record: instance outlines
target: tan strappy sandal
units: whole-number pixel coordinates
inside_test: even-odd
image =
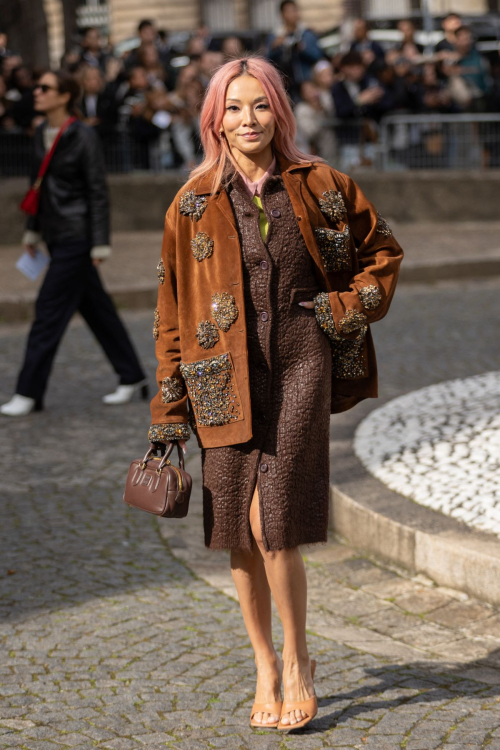
[[[256,722],[252,720],[256,713],[267,713],[276,715],[280,717],[282,713],[282,700],[269,703],[254,703],[251,710],[250,719],[250,726],[258,728],[277,728],[279,720],[271,723]],[[280,680],[280,685],[281,685],[283,673],[283,664],[281,661]]]
[[[278,726],[279,720],[271,723],[269,722],[257,722],[252,719],[254,715],[259,712],[273,714],[280,717],[282,713],[282,701],[277,701],[273,703],[254,703],[251,711],[250,720],[250,727],[257,727],[261,729],[266,728],[275,728]]]
[[[303,727],[311,721],[318,712],[318,706],[317,697],[315,694],[304,701],[289,702],[283,701],[280,718],[276,728],[281,731],[288,731],[298,729]],[[293,724],[283,724],[280,719],[286,714],[287,714],[296,710],[300,710],[308,715],[305,718]],[[314,678],[316,666],[316,661],[311,659],[311,677]]]

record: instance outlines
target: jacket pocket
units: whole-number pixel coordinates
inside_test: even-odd
[[[197,426],[218,426],[241,420],[243,416],[231,353],[227,352],[219,355],[189,363],[180,362],[180,371],[186,383],[188,393],[196,420]]]
[[[366,337],[367,326],[365,326],[353,340],[346,339],[337,334],[330,342],[332,351],[332,377],[345,380],[355,380],[368,377],[368,357]]]
[[[313,301],[315,296],[320,292],[319,287],[307,287],[305,288],[292,288],[290,296],[290,305],[298,304],[299,302],[308,301]]]
[[[315,227],[314,232],[318,246],[326,272],[340,272],[352,270],[353,266],[351,251],[351,239],[349,227],[346,225],[343,231],[339,231],[323,227]]]

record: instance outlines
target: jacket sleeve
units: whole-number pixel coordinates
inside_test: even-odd
[[[172,216],[173,211],[169,209],[166,216],[161,255],[161,259],[158,265],[158,273],[159,283],[157,305],[154,315],[153,335],[156,341],[155,350],[158,362],[157,377],[158,392],[151,402],[152,423],[150,427],[148,437],[151,442],[166,442],[178,439],[188,439],[191,433],[188,421],[187,393],[180,371],[180,341],[178,321],[176,266],[176,231]]]
[[[305,29],[304,33],[301,40],[302,46],[300,53],[301,59],[308,64],[313,65],[323,57],[323,52],[318,44],[316,35],[311,29]]]
[[[90,209],[91,237],[92,247],[101,246],[109,246],[109,199],[105,173],[105,161],[99,137],[91,128],[85,127],[84,133],[83,166],[85,180]]]
[[[359,335],[361,329],[385,316],[389,308],[394,293],[403,256],[403,252],[387,223],[353,180],[345,175],[340,175],[344,181],[343,197],[347,214],[347,220],[357,251],[359,269],[349,282],[349,291],[324,293],[317,295],[315,302],[318,321],[325,332],[332,338],[340,336],[351,339]]]

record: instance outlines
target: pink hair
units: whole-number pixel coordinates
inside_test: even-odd
[[[191,173],[191,177],[201,177],[217,166],[212,186],[212,193],[216,192],[222,184],[224,173],[229,163],[237,167],[226,139],[220,137],[219,132],[225,112],[225,103],[227,88],[233,80],[243,75],[251,75],[259,81],[269,102],[270,108],[276,122],[272,147],[290,161],[297,163],[313,161],[324,161],[319,157],[306,154],[300,151],[295,144],[296,125],[295,120],[280,74],[274,66],[262,57],[252,55],[229,61],[219,67],[211,79],[205,95],[200,117],[200,125],[201,139],[205,154],[204,159]]]

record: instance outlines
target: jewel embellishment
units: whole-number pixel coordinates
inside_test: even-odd
[[[238,309],[236,305],[234,296],[225,292],[221,293],[216,293],[212,295],[212,314],[219,327],[222,331],[227,332],[232,324],[235,322],[238,317]]]
[[[393,234],[391,229],[387,222],[381,215],[377,210],[377,220],[376,231],[387,237],[391,236]]]
[[[365,323],[360,329],[358,336],[353,340],[345,339],[337,332],[333,318],[328,293],[320,293],[315,298],[315,312],[318,324],[329,338],[332,351],[332,373],[334,377],[341,379],[355,379],[367,376],[363,353],[364,338],[368,327]]]
[[[367,319],[365,314],[354,309],[346,311],[344,316],[339,321],[339,328],[344,333],[351,333],[360,329],[366,325]]]
[[[320,227],[315,228],[314,231],[325,268],[326,272],[335,272],[353,269],[352,265],[350,249],[350,231],[347,225],[343,231],[337,231],[332,229]]]
[[[203,320],[198,324],[196,336],[199,344],[202,348],[207,349],[212,348],[219,340],[219,333],[215,324],[209,320]]]
[[[202,217],[207,205],[207,198],[204,196],[196,196],[194,190],[189,190],[182,194],[179,201],[179,210],[182,215],[190,216],[191,221],[197,221]]]
[[[161,382],[161,403],[166,404],[181,399],[183,395],[183,386],[181,380],[175,377],[165,377]]]
[[[185,423],[166,423],[164,424],[151,425],[148,434],[148,440],[151,442],[168,442],[173,440],[186,439],[186,440],[190,438],[191,432],[189,425]]]
[[[377,286],[373,285],[370,285],[363,287],[358,290],[358,295],[362,304],[364,308],[368,310],[372,310],[376,309],[381,302],[381,294],[380,290]]]
[[[340,191],[329,190],[322,193],[323,198],[319,200],[319,205],[322,212],[333,222],[340,222],[346,214],[346,210],[342,194]]]
[[[161,258],[157,266],[157,271],[158,279],[160,284],[163,285],[165,280],[165,267],[162,259]]]
[[[154,339],[157,340],[159,336],[160,315],[158,309],[155,309],[154,315],[153,334]]]
[[[198,232],[194,238],[192,239],[190,243],[194,257],[200,262],[205,259],[210,257],[213,253],[214,241],[204,232]]]
[[[187,384],[190,398],[196,418],[197,424],[201,426],[216,426],[226,424],[241,418],[240,406],[234,388],[234,381],[233,368],[229,355],[225,353],[211,358],[187,364],[180,363],[180,371]]]

